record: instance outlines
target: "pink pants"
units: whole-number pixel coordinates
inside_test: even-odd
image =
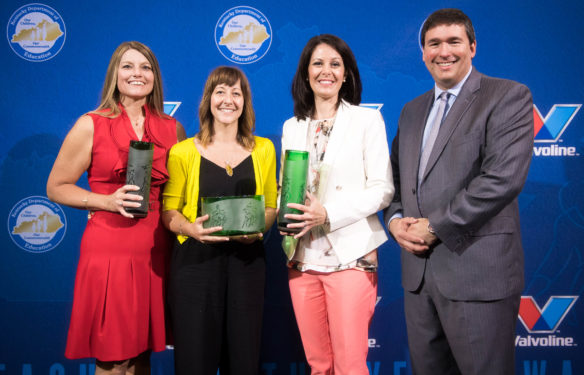
[[[352,269],[338,272],[324,273],[311,271],[305,272],[289,269],[289,285],[295,314],[307,360],[311,368],[311,375],[369,375],[366,363],[368,348],[368,330],[374,311],[377,294],[377,274]]]

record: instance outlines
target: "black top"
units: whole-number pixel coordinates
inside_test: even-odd
[[[201,157],[199,180],[199,207],[201,207],[201,197],[208,197],[233,196],[251,195],[255,195],[256,189],[255,177],[253,163],[251,154],[239,164],[233,168],[233,176],[228,175],[226,169],[218,165],[203,157]]]

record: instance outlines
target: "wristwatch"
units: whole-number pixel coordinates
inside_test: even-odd
[[[436,233],[430,223],[428,223],[427,229],[429,233],[433,234],[431,235],[436,235]]]

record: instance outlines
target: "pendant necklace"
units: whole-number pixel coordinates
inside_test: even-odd
[[[231,161],[233,160],[232,156],[228,155],[225,156],[227,156],[224,161],[225,167],[226,172],[229,177],[233,176],[233,167],[234,163]]]
[[[226,160],[225,163],[225,168],[226,172],[229,177],[233,176],[233,169],[230,164],[230,162]]]
[[[134,127],[138,128],[144,122],[145,118],[140,115],[136,118],[135,122],[132,122],[130,118],[130,121]]]
[[[233,162],[234,158],[234,148],[230,147],[225,147],[224,150],[223,154],[221,156],[224,158],[225,170],[228,176],[231,177],[233,176],[234,172],[233,168],[235,163]]]

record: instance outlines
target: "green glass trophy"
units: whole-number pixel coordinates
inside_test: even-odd
[[[282,187],[280,201],[280,209],[278,217],[278,229],[283,232],[294,233],[299,233],[301,228],[288,228],[287,224],[299,222],[298,221],[290,219],[284,217],[285,214],[302,214],[301,211],[287,207],[287,203],[293,203],[304,204],[305,200],[305,194],[307,186],[307,178],[309,153],[306,151],[286,150],[285,155],[285,159],[283,162]]]
[[[221,226],[223,230],[212,233],[211,235],[226,236],[238,236],[263,232],[265,229],[265,203],[263,195],[256,195],[252,196],[235,196],[213,197],[205,197],[201,198],[201,216],[209,214],[209,219],[203,222],[203,227],[206,228],[217,226]]]
[[[143,200],[138,203],[142,204],[138,207],[128,207],[124,210],[136,217],[141,218],[147,216],[149,207],[149,198],[151,182],[151,176],[154,148],[154,144],[149,142],[136,141],[132,140],[129,147],[126,179],[126,183],[140,187],[139,191],[128,191],[128,194],[136,194],[142,196]]]

